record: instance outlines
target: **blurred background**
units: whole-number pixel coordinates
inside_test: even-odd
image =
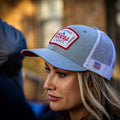
[[[97,27],[109,35],[113,41],[115,45],[117,53],[117,60],[114,72],[112,78],[111,82],[114,87],[119,90],[120,90],[120,0],[0,0],[0,16],[2,20],[7,22],[8,23],[21,31],[25,37],[27,42],[27,47],[30,48],[41,48],[46,47],[46,46],[48,42],[52,37],[55,32],[59,29],[64,27],[68,25],[77,24],[81,24],[86,25],[92,27]],[[46,91],[43,90],[43,85],[47,74],[46,73],[44,69],[44,61],[41,59],[37,57],[33,58],[27,57],[24,58],[22,71],[23,75],[24,91],[26,99],[30,101],[43,102],[47,101],[46,100]]]

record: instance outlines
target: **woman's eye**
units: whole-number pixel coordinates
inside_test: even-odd
[[[66,76],[66,73],[57,72],[59,77],[62,78]]]
[[[50,73],[50,69],[46,67],[45,69],[47,73]]]

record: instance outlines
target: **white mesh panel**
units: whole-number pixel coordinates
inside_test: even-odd
[[[112,59],[111,59],[113,54],[113,50],[111,49],[112,47],[110,41],[110,40],[102,31],[101,33],[101,37],[99,42],[92,56],[91,55],[92,59],[94,59],[100,62],[101,63],[105,64],[110,66],[110,65],[112,61]]]
[[[83,66],[89,70],[90,70],[104,77],[109,80],[110,80],[111,77],[114,69],[116,57],[115,49],[113,44],[111,40],[107,35],[106,37],[106,34],[98,30],[98,37],[96,42],[88,57],[85,62]],[[97,65],[95,64],[96,62],[97,64]]]

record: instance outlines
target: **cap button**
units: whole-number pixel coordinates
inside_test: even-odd
[[[99,30],[97,27],[93,27],[95,30]]]

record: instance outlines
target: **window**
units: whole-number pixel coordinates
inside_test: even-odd
[[[37,14],[37,26],[38,24],[37,28],[38,32],[37,33],[37,42],[39,47],[46,47],[48,43],[49,39],[50,40],[56,31],[62,27],[62,23],[63,11],[63,1],[61,0],[37,0],[37,12],[36,10]]]

